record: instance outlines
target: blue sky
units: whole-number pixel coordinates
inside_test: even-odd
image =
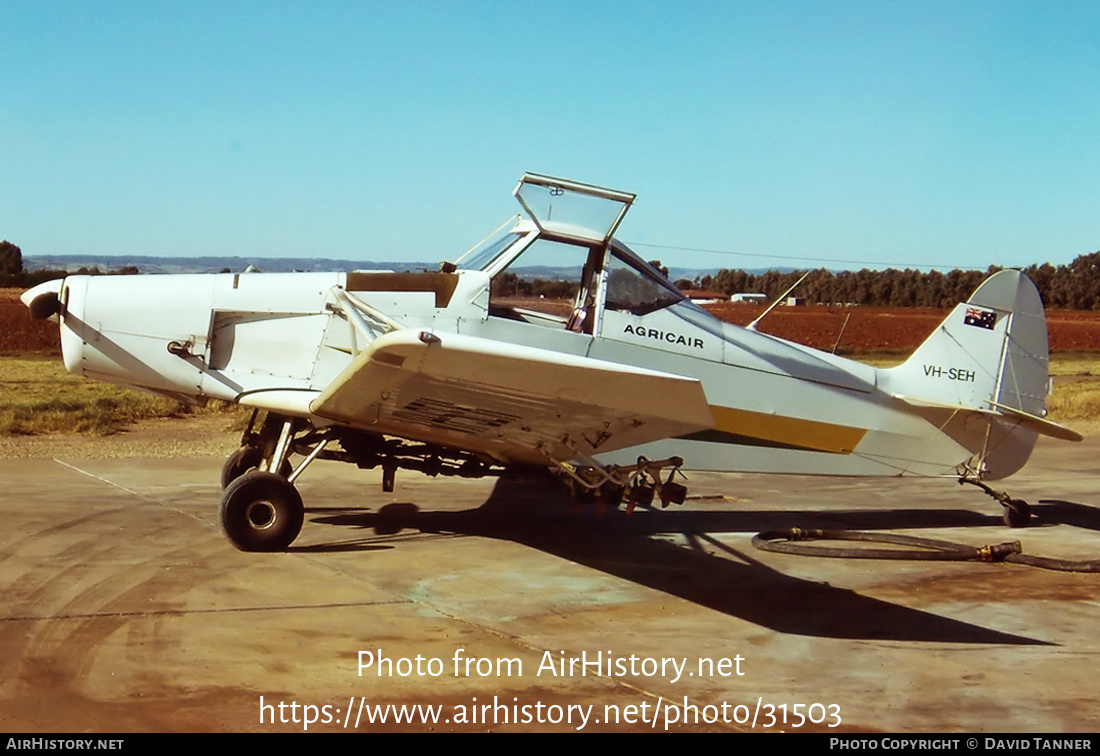
[[[413,260],[452,259],[518,209],[510,193],[524,169],[636,192],[640,197],[618,234],[641,254],[677,266],[977,267],[1064,262],[1100,248],[1100,2],[880,2],[503,2],[275,2],[0,0],[0,236],[20,245],[25,256],[52,254],[257,255]]]

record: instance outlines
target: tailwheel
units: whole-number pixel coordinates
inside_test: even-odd
[[[231,543],[241,551],[268,552],[284,550],[293,542],[300,532],[304,519],[304,508],[300,495],[294,486],[281,476],[270,472],[253,471],[245,473],[229,484],[223,495],[220,506],[220,517],[223,531]]]
[[[1031,510],[1029,505],[1025,501],[1017,499],[1010,499],[1004,506],[1003,518],[1006,525],[1012,528],[1026,527],[1030,521],[1031,515]]]
[[[1015,528],[1026,527],[1031,519],[1031,507],[1023,500],[1011,498],[1006,491],[997,491],[978,479],[964,475],[958,479],[959,484],[970,484],[982,489],[986,494],[995,499],[1003,506],[1003,520],[1008,527]]]

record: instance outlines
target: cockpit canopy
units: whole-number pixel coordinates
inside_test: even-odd
[[[513,193],[535,224],[546,235],[583,242],[605,244],[611,239],[637,195],[531,173],[525,173]]]
[[[513,191],[525,212],[512,218],[461,257],[455,265],[460,269],[484,271],[496,283],[505,271],[520,275],[575,281],[579,287],[569,327],[591,333],[596,311],[601,307],[643,315],[684,300],[685,296],[658,271],[613,237],[636,195],[527,172]]]

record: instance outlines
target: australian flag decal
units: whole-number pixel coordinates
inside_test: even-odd
[[[993,310],[987,310],[976,307],[968,307],[965,312],[964,324],[985,329],[994,330],[997,318],[997,312]]]

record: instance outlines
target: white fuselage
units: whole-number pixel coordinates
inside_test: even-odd
[[[719,321],[686,301],[643,315],[603,310],[591,334],[564,329],[558,320],[524,312],[522,318],[490,316],[488,275],[479,271],[461,271],[451,274],[431,274],[448,286],[408,286],[413,274],[359,274],[325,273],[67,277],[63,291],[62,342],[66,367],[73,373],[177,397],[224,399],[309,418],[309,402],[333,382],[366,344],[363,336],[336,304],[337,291],[347,290],[394,326],[461,334],[698,378],[715,419],[711,430],[599,456],[601,463],[631,463],[642,453],[654,459],[675,454],[684,458],[686,469],[854,475],[949,475],[992,442],[1001,449],[990,478],[1010,474],[1027,460],[1036,434],[986,421],[981,415],[936,407],[915,407],[897,397],[908,392],[891,373]],[[369,418],[358,425],[370,431]]]

